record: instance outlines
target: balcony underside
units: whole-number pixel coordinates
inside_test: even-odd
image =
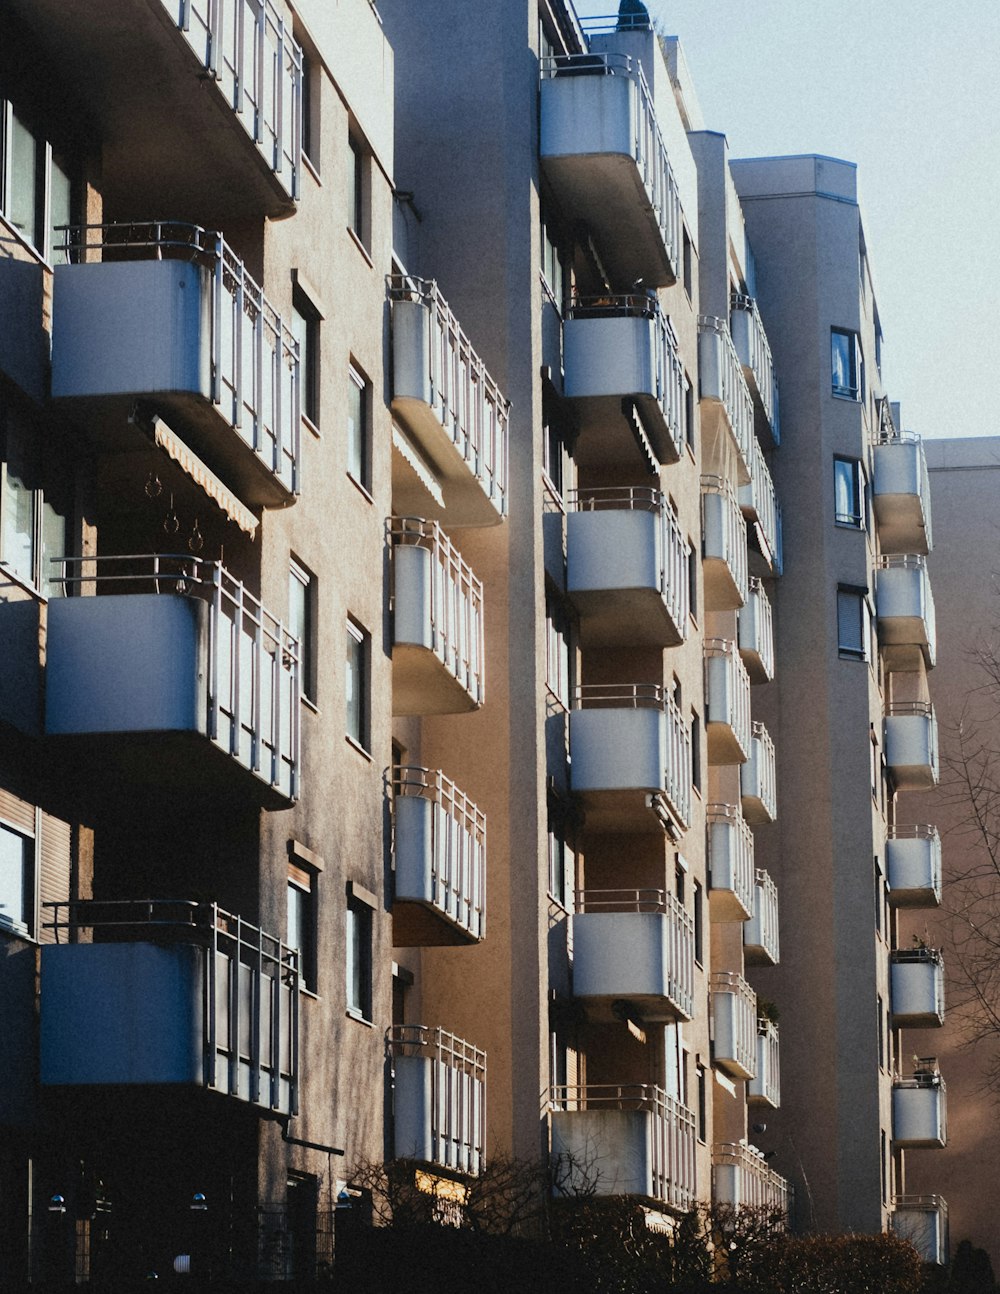
[[[405,433],[407,444],[399,444],[395,436],[392,460],[392,486],[393,508],[397,514],[418,516],[454,527],[484,527],[498,524],[504,519],[446,432],[434,409],[422,400],[414,397],[395,396],[390,405]]]
[[[587,830],[600,833],[645,834],[663,834],[663,821],[650,801],[663,795],[660,789],[629,789],[590,790],[576,793],[575,798],[583,811]]]
[[[729,478],[739,486],[748,486],[751,480],[749,467],[746,461],[744,448],[740,444],[732,426],[728,412],[721,400],[702,397],[700,404],[703,451],[703,470]]]
[[[742,591],[730,564],[726,559],[706,554],[703,563],[704,594],[706,609],[712,611],[737,610],[744,605],[744,599]]]
[[[647,396],[601,395],[571,398],[578,434],[574,447],[574,459],[580,467],[587,468],[612,463],[626,467],[642,466],[647,460],[640,441],[645,438],[657,460],[662,463],[674,462],[677,456],[669,436],[663,429],[663,415],[654,397]],[[642,438],[636,434],[635,422],[641,430]]]
[[[478,708],[477,701],[446,667],[432,649],[422,645],[396,642],[392,647],[393,681],[393,714],[397,716],[410,716],[466,713]]]
[[[582,646],[627,646],[664,648],[678,645],[683,640],[661,593],[655,587],[594,590],[569,589],[570,598],[580,617],[580,641]]]
[[[423,900],[402,898],[397,895],[393,900],[392,915],[393,947],[469,946],[480,942],[477,937],[448,918],[439,908]]]
[[[709,721],[706,725],[707,749],[708,763],[713,766],[742,764],[746,762],[748,754],[733,726],[727,721]]]
[[[927,555],[929,550],[923,504],[920,495],[916,493],[888,494],[879,492],[877,483],[873,498],[873,509],[877,520],[879,541],[881,552],[886,555]],[[876,452],[882,452],[880,446]]]

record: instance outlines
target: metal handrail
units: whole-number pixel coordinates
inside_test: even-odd
[[[656,683],[635,684],[600,684],[578,685],[575,690],[574,699],[575,708],[621,708],[638,709],[649,708],[670,711],[677,710],[671,695],[664,685]]]
[[[652,318],[660,315],[659,301],[654,293],[631,293],[629,294],[609,294],[572,297],[566,309],[566,317],[571,319],[608,316],[613,317],[637,317]]]
[[[944,959],[943,952],[939,949],[924,947],[917,947],[906,949],[895,949],[890,952],[890,963],[901,964],[932,963],[936,965],[943,965]]]
[[[913,554],[896,554],[894,555],[880,555],[878,563],[878,569],[913,569],[927,572],[928,564],[925,556]]]
[[[659,513],[671,509],[667,496],[660,490],[650,487],[624,486],[571,489],[566,493],[565,508],[571,511],[645,511]]]
[[[482,1081],[486,1079],[486,1051],[442,1028],[419,1024],[391,1026],[386,1033],[387,1046],[393,1055],[403,1055],[429,1053],[436,1059],[470,1074]]]
[[[885,704],[885,717],[912,716],[934,718],[934,706],[929,702],[905,702],[898,701]]]
[[[915,839],[940,840],[940,834],[936,825],[930,824],[916,824],[908,825],[892,824],[887,831],[887,840]]]
[[[676,897],[666,891],[655,889],[581,889],[576,891],[576,911],[580,914],[599,912],[667,914],[691,923],[693,930],[693,920]]]

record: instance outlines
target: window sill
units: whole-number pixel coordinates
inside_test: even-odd
[[[345,740],[351,747],[369,763],[373,762],[373,757],[371,753],[354,738],[348,734],[345,734]]]
[[[302,694],[300,698],[302,705],[315,714],[320,716],[321,712],[316,702],[310,698]]]
[[[861,520],[846,519],[839,517],[835,517],[835,525],[839,528],[862,532],[868,529]]]
[[[302,425],[318,440],[322,438],[322,434],[318,425],[310,419],[307,414],[302,413],[301,418]]]
[[[374,268],[374,263],[370,253],[364,244],[358,233],[348,225],[347,233],[370,268]]]
[[[867,663],[867,656],[862,652],[856,652],[842,647],[838,649],[838,655],[840,659],[853,661],[859,663]]]
[[[361,482],[349,471],[346,474],[351,483],[366,500],[370,504],[374,504],[374,498],[366,486]]]
[[[305,168],[312,176],[314,180],[319,187],[323,187],[323,182],[318,168],[303,150],[300,155]]]
[[[8,232],[16,240],[17,244],[27,252],[31,258],[47,270],[52,271],[53,266],[38,250],[31,241],[24,236],[20,231],[0,213],[0,228]]]
[[[320,996],[316,990],[309,988],[304,985],[300,984],[299,989],[300,996],[318,1002],[322,1000]]]
[[[364,1017],[361,1012],[348,1008],[345,1013],[347,1018],[370,1029],[374,1029],[374,1023]]]
[[[567,915],[571,915],[571,910],[567,905],[565,901],[559,898],[549,889],[547,892],[547,896],[551,904],[556,906]]]
[[[0,587],[9,581],[12,585],[26,593],[34,600],[46,605],[50,598],[42,593],[37,587],[19,575],[4,563],[0,561]]]
[[[854,403],[862,403],[862,398],[857,392],[853,393],[846,389],[838,390],[834,388],[831,392],[832,398],[846,401]]]

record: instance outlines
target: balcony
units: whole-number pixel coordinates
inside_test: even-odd
[[[757,1054],[756,1073],[747,1086],[747,1098],[749,1102],[775,1109],[780,1107],[779,1037],[777,1025],[768,1019],[758,1018],[757,1025]]]
[[[587,1001],[592,1018],[609,1021],[620,1018],[623,1004],[634,1009],[642,1021],[657,1022],[691,1019],[694,1008],[694,920],[673,895],[655,890],[585,890],[578,895],[578,910],[573,919],[573,996]]]
[[[776,820],[776,763],[774,746],[766,727],[756,720],[752,724],[749,757],[740,768],[741,805],[745,819],[753,825],[762,825]]]
[[[754,913],[754,856],[753,835],[736,806],[725,804],[709,804],[707,814],[710,913],[713,921],[745,921]]]
[[[567,591],[581,619],[581,645],[669,647],[683,642],[688,635],[689,607],[689,547],[670,501],[658,490],[641,486],[578,491],[570,497],[567,519]]]
[[[177,211],[211,210],[219,221],[291,216],[299,193],[302,83],[302,53],[277,5],[270,0],[227,7],[207,0],[110,0],[101,6],[101,23],[94,22],[92,6],[68,6],[61,0],[14,0],[13,5],[52,60],[51,77],[72,85],[93,140],[100,143],[101,190],[107,210],[140,215],[153,211],[166,194]]]
[[[482,585],[437,522],[403,516],[389,522],[394,564],[393,707],[394,715],[421,715],[459,713],[478,709],[484,701],[484,634]]]
[[[885,720],[885,753],[888,769],[897,790],[910,791],[931,789],[938,784],[939,770],[937,722],[932,705],[924,702],[903,702],[887,705]]]
[[[669,693],[659,684],[589,685],[578,689],[575,708],[570,712],[570,786],[587,813],[588,826],[596,831],[655,832],[672,823],[683,829],[690,823],[692,777],[690,728]]]
[[[257,788],[264,808],[284,808],[299,796],[299,642],[220,564],[182,556],[158,555],[64,559],[66,587],[98,595],[51,599],[48,610],[45,732],[77,747],[81,774],[88,765],[100,775],[207,791],[215,774]]]
[[[903,826],[896,825],[890,829],[886,845],[889,903],[895,907],[935,907],[940,904],[942,888],[942,858],[940,837],[936,827],[929,825]]]
[[[942,954],[937,950],[921,947],[893,951],[890,955],[890,980],[893,1026],[909,1028],[942,1026],[944,1022],[944,971]]]
[[[738,616],[738,649],[752,684],[771,682],[775,669],[772,609],[762,582],[758,577],[749,577],[747,599]]]
[[[936,654],[936,622],[934,601],[925,557],[903,555],[882,557],[877,575],[876,598],[877,619],[880,641],[888,648],[887,657],[891,669],[894,653],[901,648],[918,648],[927,669],[934,666]]]
[[[894,1198],[891,1225],[894,1233],[914,1246],[924,1263],[946,1266],[949,1260],[949,1227],[947,1202],[940,1195],[902,1195]]]
[[[735,494],[728,482],[721,477],[709,475],[701,477],[703,578],[706,609],[712,611],[737,609],[743,606],[748,595],[747,542],[746,525]]]
[[[635,295],[577,299],[568,311],[564,325],[564,396],[573,401],[581,436],[574,454],[579,462],[606,461],[623,449],[620,440],[633,434],[622,417],[623,403],[635,412],[655,457],[661,463],[676,463],[683,448],[685,377],[671,320],[661,313],[655,296]]]
[[[432,495],[415,469],[413,453],[397,445],[393,457],[393,505],[398,514],[417,514],[455,526],[491,526],[505,519],[507,507],[508,446],[510,405],[487,371],[434,282],[397,275],[387,279],[392,323],[392,408],[416,447],[423,471],[429,463],[437,488]],[[439,490],[440,504],[434,507]]]
[[[49,1087],[185,1086],[206,1088],[284,1115],[297,1113],[298,1063],[298,954],[277,938],[210,904],[192,901],[128,900],[115,902],[81,901],[51,905],[56,939],[69,940],[44,946],[41,956],[40,1019],[40,1078]],[[94,942],[76,942],[82,934]]]
[[[930,485],[922,442],[917,435],[899,432],[880,440],[874,447],[873,507],[878,526],[880,548],[883,554],[918,554],[926,556],[933,546],[931,520]]]
[[[754,992],[742,976],[734,972],[713,972],[710,979],[713,1031],[713,1058],[714,1064],[736,1079],[750,1079],[755,1076],[757,1064],[757,1000]]]
[[[53,294],[52,396],[65,404],[72,418],[86,425],[99,449],[112,452],[146,447],[131,417],[137,401],[148,402],[174,420],[193,450],[251,507],[284,507],[299,492],[300,364],[297,340],[221,235],[179,221],[91,226],[69,230],[70,255],[79,262],[55,267]]]
[[[699,381],[702,406],[702,434],[715,462],[724,462],[739,485],[748,485],[751,479],[753,442],[755,438],[752,400],[726,320],[708,316],[699,316]]]
[[[652,96],[639,62],[627,55],[610,52],[554,56],[541,59],[540,112],[540,163],[558,204],[569,221],[585,223],[605,258],[605,268],[613,283],[630,284],[640,279],[649,287],[671,286],[678,278],[682,233],[682,220],[679,193],[653,107]]]
[[[475,1176],[483,1169],[486,1120],[485,1102],[486,1052],[442,1029],[421,1025],[392,1026],[387,1036],[393,1071],[394,1157],[412,1160]]]
[[[947,1142],[946,1086],[934,1058],[917,1058],[913,1075],[903,1078],[896,1078],[893,1083],[893,1141],[896,1146],[903,1149],[924,1148],[943,1148]]]
[[[656,1086],[642,1084],[620,1086],[606,1085],[557,1087],[550,1090],[551,1157],[554,1192],[558,1195],[636,1196],[680,1212],[687,1212],[696,1202],[696,1134],[694,1113]]]
[[[744,376],[761,412],[774,445],[780,442],[778,391],[770,345],[754,298],[734,291],[731,295],[730,327],[734,345],[742,367]]]
[[[792,1192],[789,1183],[769,1166],[762,1152],[753,1146],[741,1142],[717,1144],[712,1149],[713,1179],[713,1198],[716,1204],[728,1204],[734,1211],[753,1209],[789,1216],[792,1200]]]
[[[402,765],[391,770],[395,883],[393,906],[393,946],[405,947],[478,943],[485,934],[486,821],[483,813],[442,771]]]
[[[768,465],[758,441],[754,436],[750,449],[750,480],[748,484],[740,486],[738,496],[741,509],[748,523],[753,526],[753,533],[760,552],[771,573],[775,575],[781,575],[783,562],[781,518],[774,485]]]
[[[704,646],[705,662],[706,725],[708,762],[713,765],[740,764],[746,761],[749,753],[751,733],[749,676],[739,656],[735,643],[724,639],[707,639]]]
[[[756,869],[752,915],[743,928],[744,960],[746,965],[776,965],[779,961],[778,887],[765,869]]]

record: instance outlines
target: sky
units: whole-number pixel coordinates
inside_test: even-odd
[[[651,15],[665,31],[680,38],[707,128],[727,134],[732,157],[816,152],[856,162],[863,221],[884,335],[883,374],[890,399],[901,401],[903,427],[926,436],[1000,435],[1000,399],[988,398],[1000,372],[1000,0],[836,0],[647,0]],[[574,0],[580,18],[618,12],[615,0]]]

